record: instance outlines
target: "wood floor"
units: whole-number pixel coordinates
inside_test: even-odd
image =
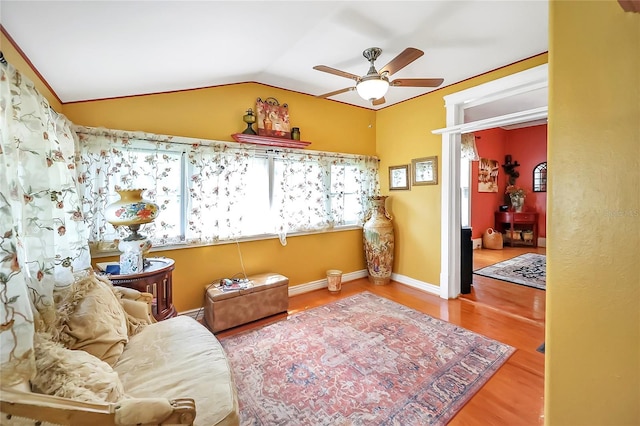
[[[372,286],[366,278],[343,283],[341,292],[334,295],[323,289],[291,297],[289,303],[289,315],[364,291],[368,291],[441,319],[510,345],[517,349],[511,357],[451,421],[448,425],[475,425],[479,426],[498,425],[519,426],[543,424],[544,355],[535,350],[544,342],[545,306],[545,291],[474,275],[471,293],[454,300],[445,300],[431,294],[394,282],[385,286]],[[506,248],[502,250],[474,250],[474,270],[529,252],[545,254],[545,248]],[[284,314],[219,333],[217,337],[224,337],[264,325],[285,318]]]

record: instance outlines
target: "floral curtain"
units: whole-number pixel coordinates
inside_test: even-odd
[[[99,250],[115,250],[114,241],[127,235],[126,229],[116,229],[105,220],[103,213],[107,205],[117,200],[116,189],[146,188],[145,197],[159,204],[161,211],[157,220],[144,226],[143,233],[149,236],[155,246],[170,244],[207,244],[248,236],[279,234],[283,243],[288,232],[311,231],[331,228],[338,224],[363,224],[369,197],[378,193],[378,161],[375,157],[286,149],[264,149],[253,145],[203,140],[139,132],[92,128],[77,126],[76,130],[80,142],[77,155],[79,181],[82,187],[84,212],[90,225],[90,242]],[[186,203],[185,227],[180,213]]]
[[[275,176],[273,208],[275,219],[275,233],[279,235],[282,243],[285,244],[287,232],[308,231],[332,228],[336,225],[345,223],[362,224],[368,208],[368,196],[378,194],[378,162],[376,158],[363,156],[356,157],[330,153],[317,153],[309,154],[284,150],[275,156]],[[355,216],[345,217],[346,210]]]
[[[142,132],[132,132],[75,126],[80,143],[77,152],[79,180],[84,196],[84,211],[90,224],[90,241],[100,249],[116,249],[112,242],[127,235],[126,227],[115,228],[104,219],[105,207],[118,199],[117,189],[145,188],[144,197],[160,205],[160,215],[156,221],[145,225],[143,232],[149,236],[154,245],[185,243],[203,244],[239,236],[244,217],[249,209],[244,202],[247,189],[246,180],[252,177],[254,159],[248,146],[234,146],[224,143],[211,144],[200,141],[186,143],[179,138]],[[189,218],[186,229],[182,229],[180,208],[183,202],[187,203]],[[187,167],[183,167],[182,163],[185,156]]]
[[[75,171],[75,135],[68,120],[51,109],[46,99],[37,92],[32,82],[9,64],[1,64],[0,69],[0,335],[0,355],[2,385],[13,385],[30,378],[35,370],[32,347],[34,329],[38,322],[46,323],[53,320],[52,300],[54,287],[67,285],[90,267],[90,256],[87,243],[88,234],[79,201]]]
[[[461,134],[461,158],[466,159],[470,161],[479,161],[479,157],[475,141],[475,137],[474,133]]]

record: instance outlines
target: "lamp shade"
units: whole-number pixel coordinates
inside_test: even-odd
[[[121,225],[125,226],[145,224],[153,221],[158,216],[159,208],[155,203],[142,199],[142,193],[146,189],[129,189],[125,190],[116,190],[120,196],[120,199],[106,207],[104,214],[106,220],[113,225]]]
[[[383,97],[386,93],[389,87],[389,81],[376,75],[371,78],[364,78],[356,85],[356,89],[358,93],[363,99],[371,101],[379,99]]]

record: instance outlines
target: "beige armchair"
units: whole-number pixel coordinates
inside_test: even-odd
[[[2,424],[27,424],[22,419],[63,425],[166,425],[173,424],[218,425],[222,426],[239,424],[237,396],[230,369],[223,350],[216,338],[203,326],[189,317],[181,316],[156,323],[151,313],[152,295],[125,288],[113,287],[107,280],[91,276],[90,291],[78,296],[62,295],[57,302],[61,307],[62,325],[52,333],[58,342],[42,342],[42,350],[35,349],[38,376],[22,389],[2,386],[0,396]],[[108,326],[119,306],[127,323],[116,333]],[[65,382],[52,385],[60,376],[60,369],[71,371]],[[105,306],[109,293],[113,294],[118,306]],[[63,305],[71,300],[77,304],[69,310]],[[79,364],[74,365],[74,357],[80,357]],[[38,358],[39,352],[44,360]]]

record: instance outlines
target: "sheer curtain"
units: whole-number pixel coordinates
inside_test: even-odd
[[[75,170],[75,135],[67,119],[51,110],[47,100],[37,92],[32,82],[9,64],[1,64],[0,69],[0,314],[1,327],[0,340],[1,378],[3,385],[13,385],[29,379],[34,372],[33,334],[39,323],[46,324],[53,320],[53,291],[55,286],[64,286],[72,283],[76,276],[90,269],[90,256],[87,243],[88,235],[78,194]]]
[[[168,244],[200,245],[248,237],[278,234],[284,245],[286,234],[293,232],[318,231],[341,225],[362,225],[368,204],[368,196],[378,194],[378,160],[374,157],[315,151],[264,148],[253,145],[195,139],[139,132],[92,128],[77,126],[76,131],[80,140],[77,166],[83,195],[83,210],[91,227],[90,243],[99,250],[115,250],[114,240],[127,236],[125,230],[114,229],[105,219],[103,213],[106,206],[117,199],[116,190],[122,188],[146,188],[145,197],[160,205],[161,213],[153,223],[144,225],[143,234],[150,236],[155,247]]]
[[[196,140],[188,144],[180,138],[143,132],[132,132],[76,126],[76,131],[80,141],[78,153],[78,173],[84,200],[84,211],[91,226],[90,241],[99,249],[113,249],[111,241],[125,237],[128,233],[125,227],[115,228],[104,219],[105,207],[118,199],[117,189],[143,188],[148,190],[142,195],[160,205],[160,214],[155,222],[145,225],[143,233],[149,236],[155,246],[175,243],[204,244],[239,237],[249,214],[256,210],[247,205],[247,195],[251,188],[249,182],[256,180],[256,167],[263,167],[249,146],[226,143],[208,143]],[[182,220],[183,203],[186,203],[188,220]]]
[[[376,157],[360,156],[352,156],[323,152],[306,153],[283,151],[278,153],[274,160],[275,175],[273,193],[272,212],[274,219],[275,233],[279,235],[282,245],[286,244],[286,235],[291,232],[330,229],[337,225],[351,224],[362,225],[368,208],[368,197],[379,192],[378,175],[378,161]]]

